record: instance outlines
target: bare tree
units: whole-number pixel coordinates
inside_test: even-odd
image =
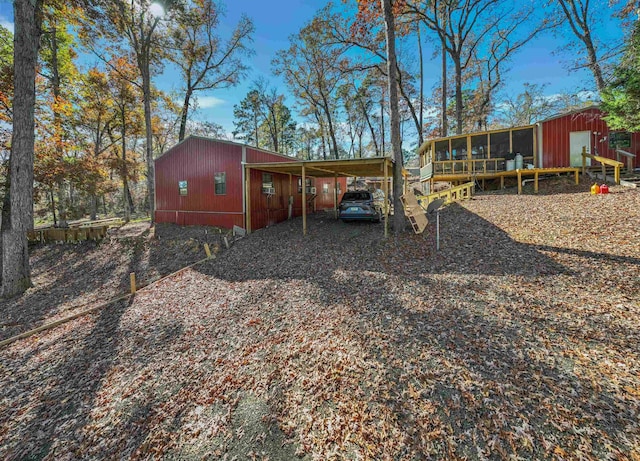
[[[554,0],[548,3],[559,15],[569,27],[583,49],[582,52],[578,51],[578,56],[586,56],[583,62],[578,61],[577,68],[588,68],[592,73],[598,92],[602,92],[606,86],[603,67],[602,63],[615,56],[621,51],[621,42],[611,42],[606,46],[602,45],[602,54],[592,30],[599,19],[597,15],[607,14],[610,9],[609,5],[606,1],[574,0]],[[573,44],[569,42],[569,48],[573,49]]]
[[[155,217],[155,168],[153,156],[152,102],[153,96],[151,84],[151,76],[154,71],[158,71],[161,66],[162,49],[166,47],[166,43],[162,40],[163,36],[159,31],[161,17],[152,6],[152,0],[92,0],[95,7],[90,10],[90,21],[84,29],[83,33],[84,37],[90,37],[95,41],[104,38],[116,45],[115,54],[124,54],[116,48],[123,40],[133,52],[140,75],[140,81],[131,81],[142,88],[145,125],[145,158],[147,165],[147,186],[148,208],[153,225]],[[176,4],[178,0],[157,0],[154,4],[164,6],[164,14],[168,14],[172,7]],[[110,61],[97,52],[107,64]]]
[[[332,153],[334,158],[339,159],[339,153],[335,123],[336,91],[343,79],[342,64],[344,62],[343,49],[327,45],[323,38],[321,23],[315,17],[312,22],[304,27],[300,32],[290,38],[290,47],[286,50],[279,51],[273,62],[273,68],[276,75],[283,75],[287,84],[298,100],[318,110],[325,122],[331,144]]]
[[[408,11],[422,20],[427,27],[436,33],[453,64],[454,70],[456,133],[461,135],[464,125],[464,80],[474,68],[479,69],[478,62],[484,63],[483,77],[485,83],[481,91],[485,95],[478,99],[484,105],[489,104],[493,93],[502,83],[500,69],[514,53],[539,33],[552,25],[546,18],[539,22],[535,21],[535,5],[510,7],[500,0],[476,0],[463,2],[455,0],[420,0],[408,3]],[[443,112],[446,107],[446,88],[444,88],[442,106]],[[443,59],[443,70],[446,63]]]
[[[180,119],[179,141],[184,139],[191,99],[195,92],[228,88],[237,85],[246,74],[248,67],[242,62],[242,57],[252,54],[248,44],[255,29],[251,20],[243,15],[228,41],[224,43],[216,33],[222,15],[221,7],[212,0],[198,0],[188,9],[177,12],[175,26],[172,31],[169,57],[180,69],[185,87],[184,99]],[[171,52],[179,49],[178,53]]]

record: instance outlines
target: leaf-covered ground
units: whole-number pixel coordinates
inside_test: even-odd
[[[441,211],[441,251],[436,253],[434,228],[419,236],[406,233],[397,241],[383,238],[381,225],[339,223],[322,213],[309,219],[309,234],[303,238],[299,219],[252,233],[216,258],[139,292],[135,298],[0,350],[0,459],[223,459],[292,460],[368,459],[393,460],[436,459],[640,459],[640,191],[615,187],[608,196],[589,196],[588,185],[577,187],[562,179],[540,183],[541,195],[484,194]]]

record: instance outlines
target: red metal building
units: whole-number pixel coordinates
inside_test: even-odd
[[[233,142],[190,136],[167,151],[155,161],[156,210],[155,215],[156,222],[167,222],[182,225],[205,225],[230,228],[235,225],[245,228],[246,218],[246,193],[243,163],[291,162],[297,159]],[[251,227],[255,230],[285,220],[290,216],[299,216],[302,212],[301,182],[299,177],[291,175],[265,172],[251,169],[250,174]],[[316,193],[315,203],[310,203],[310,208],[333,208],[334,178],[321,178],[313,179],[307,180],[307,194],[311,193],[314,186]],[[338,178],[339,192],[346,190],[346,178]]]
[[[635,168],[640,167],[640,133],[630,133],[610,130],[603,118],[604,113],[597,106],[593,106],[546,119],[538,123],[538,156],[544,168],[573,166],[582,166],[582,147],[586,146],[588,153],[597,154],[607,158],[616,159],[616,147],[635,155]]]

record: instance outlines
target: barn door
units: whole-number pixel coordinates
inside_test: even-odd
[[[579,132],[570,132],[570,166],[575,167],[582,167],[582,150],[583,146],[586,146],[586,152],[591,153],[591,131],[581,131]],[[591,159],[587,158],[587,166],[591,166]]]

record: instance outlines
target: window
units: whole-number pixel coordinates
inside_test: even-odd
[[[631,147],[631,137],[630,133],[626,132],[609,132],[609,148],[612,149],[628,148]]]
[[[215,189],[215,194],[218,195],[225,195],[226,193],[226,174],[225,172],[221,172],[219,173],[215,173],[214,177]]]
[[[273,175],[268,173],[263,173],[262,176],[262,187],[265,188],[273,188]]]
[[[262,189],[263,193],[268,194],[274,194],[275,192],[274,184],[273,179],[273,175],[269,173],[262,173]]]
[[[187,194],[187,181],[185,180],[181,181],[178,181],[179,195],[184,196],[188,195]]]
[[[323,186],[323,193],[325,193],[325,194],[329,192],[329,185],[328,183],[324,183]]]
[[[311,178],[305,178],[306,185],[306,189],[307,193],[310,193],[310,189],[312,184]],[[302,178],[299,177],[298,180],[298,193],[302,193]]]

